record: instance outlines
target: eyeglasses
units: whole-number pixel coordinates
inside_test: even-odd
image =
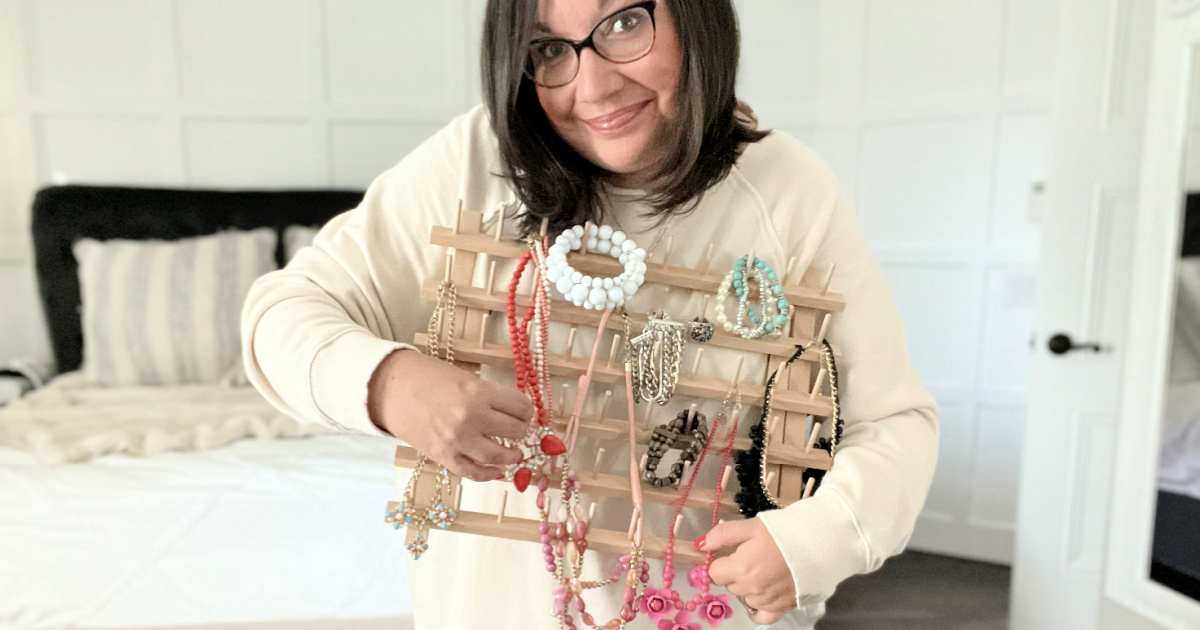
[[[529,59],[524,73],[539,86],[550,88],[561,87],[571,82],[578,73],[580,56],[583,49],[591,48],[602,58],[613,63],[629,63],[637,60],[649,53],[655,43],[656,31],[654,16],[656,0],[649,0],[628,6],[604,18],[592,30],[588,37],[581,41],[574,41],[561,38],[542,38],[531,41]]]

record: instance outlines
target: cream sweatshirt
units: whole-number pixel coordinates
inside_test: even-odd
[[[796,587],[798,609],[774,628],[810,628],[838,583],[852,575],[872,571],[905,547],[932,480],[937,450],[937,408],[911,365],[899,315],[852,210],[827,165],[795,139],[779,131],[747,147],[729,176],[705,193],[697,209],[660,226],[641,215],[646,208],[632,191],[607,190],[606,221],[661,258],[665,234],[673,235],[672,264],[697,267],[709,243],[716,244],[710,268],[723,270],[751,249],[781,270],[792,255],[801,269],[838,264],[831,289],[846,296],[847,309],[833,317],[827,335],[837,354],[845,434],[833,468],[813,498],[760,515],[788,563]],[[383,437],[366,412],[367,382],[380,360],[424,330],[433,305],[420,300],[420,286],[429,278],[441,278],[444,250],[428,244],[432,226],[453,224],[458,204],[482,212],[487,226],[503,211],[510,227],[521,206],[499,171],[497,146],[482,106],[458,118],[373,182],[359,207],[333,219],[286,268],[261,278],[250,292],[242,320],[245,364],[252,383],[278,408],[302,420]],[[552,628],[550,586],[537,545],[438,531],[420,562],[408,561],[417,628]],[[702,295],[646,285],[628,304],[638,313],[664,307],[675,320],[690,320],[700,312]],[[463,509],[497,511],[504,483],[466,484]],[[732,378],[737,352],[707,347],[699,371],[713,377]],[[630,508],[615,498],[600,501],[595,526],[624,531]],[[619,588],[589,596],[589,612],[607,620],[620,608]],[[646,515],[648,531],[664,536],[672,518],[668,507],[655,505]],[[681,536],[696,538],[709,528],[704,510],[689,510]],[[531,517],[536,513],[530,493],[509,497],[508,514]],[[743,375],[766,375],[764,357],[746,354]],[[492,317],[489,343],[508,343],[503,317]],[[692,401],[679,395],[658,413],[664,423]],[[612,558],[588,550],[588,563],[598,574],[608,572]],[[589,469],[596,444],[581,440],[576,466]],[[595,334],[580,329],[574,352],[583,357],[590,351]],[[603,468],[628,471],[627,455],[608,456]],[[566,327],[555,324],[551,331],[551,348],[565,345]],[[484,368],[483,377],[511,383],[511,371]],[[500,261],[496,284],[506,286],[513,263]],[[744,614],[737,614],[723,628],[753,627]],[[698,483],[715,484],[717,466],[706,466]],[[711,419],[721,401],[697,401]],[[476,264],[476,286],[484,285],[487,264]],[[623,392],[617,387],[611,409],[624,409]],[[740,431],[743,435],[758,414],[749,409]],[[587,406],[594,408],[604,392],[594,387]],[[691,366],[695,345],[685,348],[684,365]],[[657,567],[650,585],[662,586]],[[676,583],[686,585],[684,565]],[[408,471],[399,471],[401,489]]]

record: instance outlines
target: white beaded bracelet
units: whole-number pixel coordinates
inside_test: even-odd
[[[577,306],[593,310],[605,310],[624,305],[636,292],[643,283],[646,270],[646,252],[622,232],[609,226],[588,225],[587,233],[588,251],[608,255],[619,260],[625,267],[624,272],[615,278],[605,278],[588,276],[572,268],[567,261],[567,253],[581,249],[585,235],[585,227],[578,225],[561,233],[549,249],[546,261],[546,276],[560,294]]]

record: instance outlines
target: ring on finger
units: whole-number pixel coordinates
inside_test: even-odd
[[[751,616],[757,614],[758,610],[748,604],[743,596],[736,596],[737,598],[747,610]]]

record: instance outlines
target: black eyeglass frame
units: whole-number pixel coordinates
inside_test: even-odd
[[[552,86],[538,83],[535,78],[532,57],[527,61],[524,75],[531,81],[543,87],[551,89],[568,85],[578,74],[580,57],[583,49],[590,48],[600,57],[611,63],[620,64],[631,63],[645,57],[652,50],[657,40],[657,27],[655,15],[657,0],[645,0],[621,8],[607,15],[598,21],[585,39],[578,41],[555,37],[538,38],[530,42],[529,46],[549,42],[562,42],[571,47],[576,57],[576,64],[575,73],[567,82]],[[609,58],[595,46],[594,39],[596,31],[600,26],[613,17],[630,10],[639,8],[645,9],[650,17],[653,34],[651,43],[644,53],[633,59],[618,61]]]

